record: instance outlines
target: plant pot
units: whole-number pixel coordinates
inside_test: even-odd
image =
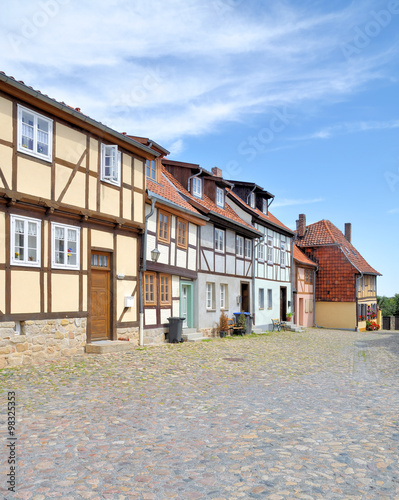
[[[224,331],[220,331],[222,332],[219,332],[221,338],[225,338],[227,334],[228,333]]]

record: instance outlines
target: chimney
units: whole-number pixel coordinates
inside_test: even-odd
[[[303,236],[304,238],[306,227],[306,215],[304,214],[299,214],[299,220],[297,220],[297,227],[298,237],[302,238]]]
[[[349,241],[347,242],[351,243],[351,223],[345,223],[345,238]]]
[[[213,167],[212,170],[212,172],[213,176],[218,177],[222,177],[222,170],[217,167]]]

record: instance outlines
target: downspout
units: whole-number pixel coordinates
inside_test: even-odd
[[[318,270],[318,265],[317,268],[312,272],[314,273],[313,280],[313,285],[314,289],[313,294],[313,323],[316,328],[318,328],[318,327],[315,320],[316,316],[315,317],[316,309],[316,274]]]
[[[247,197],[246,201],[247,205],[249,205],[252,209],[250,202],[249,203],[250,199],[250,198],[252,194],[256,189],[256,185],[252,190]]]
[[[199,176],[202,174],[203,170],[201,167],[200,170],[197,174],[193,175],[188,178],[188,192],[191,193],[190,189],[190,185],[191,179]]]
[[[144,345],[144,308],[143,285],[143,274],[146,270],[147,243],[147,237],[148,219],[153,215],[155,206],[155,199],[150,197],[149,198],[151,201],[151,209],[149,213],[145,216],[145,224],[144,235],[142,241],[142,259],[139,272],[139,299],[140,303],[139,310],[139,345],[142,346]]]
[[[256,253],[255,251],[257,247],[260,243],[264,241],[265,236],[262,236],[256,244],[254,239],[254,242],[253,246],[252,267],[252,315],[255,321],[255,300],[256,302],[255,293],[255,282],[256,278],[255,263],[256,258],[255,257]],[[255,322],[254,320],[254,324],[255,326]],[[265,296],[264,299],[265,301]]]

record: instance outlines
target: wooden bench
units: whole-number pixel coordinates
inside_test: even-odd
[[[243,334],[244,329],[241,327],[235,325],[235,323],[234,319],[230,319],[229,317],[228,321],[229,325],[229,333],[232,334],[238,334],[242,336]]]

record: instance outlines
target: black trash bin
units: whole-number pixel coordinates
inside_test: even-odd
[[[185,318],[183,317],[170,317],[168,318],[169,324],[169,332],[168,337],[169,343],[174,343],[183,342],[182,337],[182,330],[183,322]]]

